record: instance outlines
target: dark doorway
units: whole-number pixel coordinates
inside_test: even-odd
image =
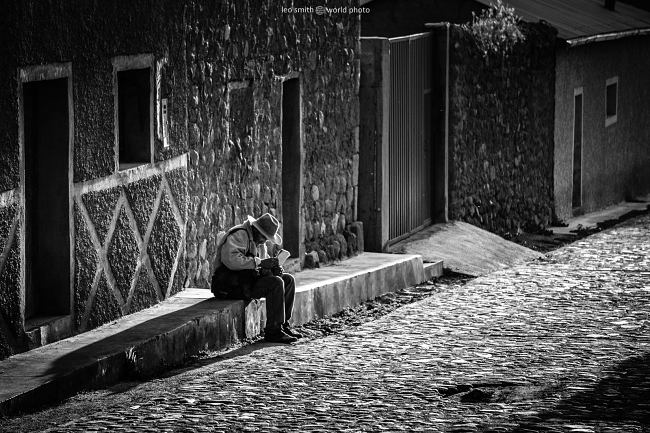
[[[576,93],[574,97],[574,131],[573,138],[574,142],[573,161],[573,180],[572,203],[573,210],[578,210],[582,205],[582,175],[581,171],[582,153],[582,146],[583,102],[583,97],[582,93]]]
[[[300,221],[300,196],[302,188],[301,175],[302,171],[301,144],[301,134],[300,83],[298,78],[288,80],[283,83],[282,104],[282,215],[284,246],[290,253],[292,257],[300,257],[301,250]]]
[[[68,78],[31,82],[23,84],[26,216],[26,271],[25,318],[70,314],[70,240],[69,217],[69,135]]]

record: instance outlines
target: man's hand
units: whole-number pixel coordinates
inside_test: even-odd
[[[279,263],[277,258],[273,257],[272,258],[268,258],[260,261],[260,267],[263,269],[272,269],[279,266]]]
[[[284,270],[282,266],[277,266],[272,269],[272,274],[275,276],[282,276],[282,275],[284,272]]]

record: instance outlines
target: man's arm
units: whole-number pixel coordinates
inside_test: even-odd
[[[237,270],[254,269],[258,267],[260,263],[260,259],[256,257],[247,257],[246,253],[248,249],[249,239],[247,232],[244,230],[239,230],[229,235],[228,235],[221,249],[221,263],[231,270]]]

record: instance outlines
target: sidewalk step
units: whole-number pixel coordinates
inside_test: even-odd
[[[82,390],[106,386],[128,376],[145,378],[179,365],[186,359],[202,350],[214,350],[227,347],[238,341],[257,336],[266,323],[264,299],[246,304],[242,301],[223,301],[215,299],[209,290],[190,288],[155,306],[101,327],[0,361],[0,415],[16,414],[45,404],[59,401]],[[433,266],[424,267],[420,256],[371,253],[365,253],[335,265],[298,273],[294,320],[297,325],[334,313],[389,292],[399,290],[425,281]]]

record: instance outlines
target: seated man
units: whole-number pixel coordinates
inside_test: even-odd
[[[268,212],[257,219],[249,216],[247,221],[228,230],[217,246],[216,268],[212,280],[211,288],[215,296],[236,299],[266,298],[267,323],[265,330],[265,340],[270,342],[285,343],[294,342],[303,335],[291,329],[289,322],[291,317],[295,293],[295,282],[292,275],[285,273],[275,257],[269,257],[266,245],[267,240],[277,245],[282,244],[282,238],[278,233],[279,221]]]

